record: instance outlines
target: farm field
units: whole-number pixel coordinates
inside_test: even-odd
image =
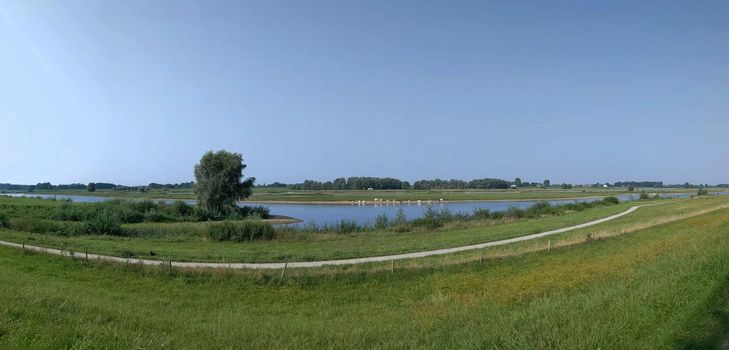
[[[373,348],[417,347],[424,348],[482,348],[486,343],[495,348],[716,348],[729,334],[725,320],[729,315],[729,212],[721,198],[676,201],[647,207],[614,222],[565,235],[566,245],[555,244],[551,252],[543,249],[468,261],[466,254],[448,259],[463,259],[450,265],[440,258],[425,259],[427,264],[403,263],[394,272],[329,269],[293,270],[282,278],[279,271],[236,272],[184,271],[97,263],[20,252],[14,249],[0,248],[0,277],[6,287],[0,290],[0,343],[16,346],[64,348],[223,348],[244,345],[256,348]],[[585,239],[587,233],[593,234],[591,241]]]

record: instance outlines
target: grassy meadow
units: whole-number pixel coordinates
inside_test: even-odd
[[[269,262],[304,261],[375,256],[451,247],[509,238],[582,223],[621,212],[636,204],[606,202],[573,204],[562,206],[550,206],[545,203],[527,210],[511,210],[500,212],[479,211],[468,217],[447,212],[432,212],[432,216],[401,223],[392,223],[381,228],[353,226],[351,231],[342,231],[347,225],[311,232],[307,228],[293,229],[278,226],[268,239],[237,241],[218,241],[212,231],[220,223],[207,221],[135,222],[120,225],[116,234],[83,231],[84,223],[71,220],[59,221],[58,217],[80,216],[76,212],[96,212],[107,205],[127,217],[126,205],[73,204],[50,201],[51,200],[0,197],[0,209],[8,213],[10,223],[0,230],[0,239],[22,243],[52,247],[78,252],[88,251],[108,255],[183,261],[236,262]],[[149,214],[171,210],[167,206],[138,214],[142,218],[160,216]],[[40,201],[44,206],[35,206]]]
[[[564,245],[555,244],[551,250],[536,249],[469,261],[470,256],[429,258],[430,265],[402,264],[394,271],[322,269],[290,271],[282,278],[279,271],[234,272],[182,271],[98,263],[25,253],[0,246],[0,301],[0,344],[23,347],[64,348],[420,348],[654,349],[659,348],[694,349],[718,348],[729,335],[729,217],[726,198],[713,198],[678,201],[646,207],[613,223],[564,234]],[[448,259],[462,259],[459,263],[445,264]]]

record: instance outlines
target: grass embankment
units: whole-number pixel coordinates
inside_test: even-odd
[[[45,234],[42,230],[32,233],[0,228],[0,239],[80,252],[85,251],[107,255],[183,261],[238,262],[266,262],[305,261],[360,257],[393,254],[459,246],[514,237],[577,224],[601,218],[623,211],[629,207],[629,203],[616,204],[585,204],[556,207],[547,206],[535,207],[536,219],[517,219],[507,216],[511,213],[519,215],[530,214],[529,210],[510,210],[504,213],[486,213],[488,219],[482,220],[471,217],[462,222],[456,215],[449,215],[445,223],[439,221],[440,215],[429,220],[425,218],[383,229],[344,234],[332,232],[307,233],[280,229],[274,241],[221,242],[211,241],[208,232],[209,223],[150,223],[128,224],[122,227],[123,233],[135,233],[133,237],[102,235],[69,235]],[[598,206],[577,212],[572,212],[566,208],[574,207],[580,209]]]
[[[4,285],[0,292],[0,343],[22,346],[61,348],[288,348],[504,348],[573,349],[712,348],[728,334],[729,305],[725,297],[729,292],[729,210],[725,209],[620,236],[540,253],[436,269],[398,270],[392,273],[313,275],[307,270],[297,270],[281,279],[278,272],[168,272],[154,268],[100,264],[25,253],[0,247],[0,279]],[[682,201],[680,205],[697,205],[698,201]],[[674,203],[651,207],[663,210]]]

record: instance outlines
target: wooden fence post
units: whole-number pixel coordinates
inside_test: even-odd
[[[287,262],[285,262],[281,275],[281,278],[284,278],[287,268]]]
[[[549,240],[548,243],[548,252],[551,252],[551,240]]]
[[[394,273],[394,260],[392,260],[391,263],[391,273]]]
[[[86,248],[85,251],[85,258],[87,262],[88,260],[88,248]]]

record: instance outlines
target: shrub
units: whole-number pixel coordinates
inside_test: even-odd
[[[10,226],[10,222],[6,214],[1,212],[0,213],[0,228],[8,227]]]
[[[123,231],[117,218],[112,215],[107,211],[102,211],[95,217],[85,222],[85,232],[88,234],[98,234],[117,235],[122,235]]]
[[[697,195],[700,196],[704,195],[708,195],[708,190],[705,188],[702,187],[698,189]]]
[[[250,211],[249,216],[257,216],[261,218],[262,219],[266,219],[270,218],[270,210],[268,207],[262,206],[258,206],[250,208]]]
[[[524,210],[511,206],[513,207],[509,207],[504,213],[505,218],[506,217],[513,218],[522,218],[526,216],[525,214],[526,214]]]
[[[431,206],[427,206],[423,213],[423,217],[411,221],[411,225],[418,227],[424,227],[427,229],[435,229],[443,226],[444,222],[443,217],[450,216],[450,212],[443,212],[439,213]]]
[[[646,200],[650,199],[649,195],[647,194],[645,190],[642,190],[639,197],[639,200]]]
[[[167,216],[163,213],[157,210],[152,210],[144,214],[144,221],[151,222],[163,222],[174,221],[173,219]]]
[[[407,219],[403,209],[401,208],[399,208],[396,214],[394,222],[395,225],[403,225],[407,223]]]
[[[193,217],[198,221],[205,221],[214,220],[218,219],[218,215],[215,213],[200,206],[195,206],[193,210]]]
[[[543,215],[553,214],[556,210],[556,208],[553,208],[551,204],[545,201],[539,201],[531,206],[524,212],[524,216],[533,217],[539,217]]]
[[[193,208],[189,205],[183,201],[178,200],[173,203],[170,207],[171,213],[176,216],[183,217],[191,215],[193,212]]]
[[[603,204],[607,204],[611,205],[618,204],[619,202],[618,198],[617,198],[613,196],[608,196],[610,197],[606,197],[601,201]]]
[[[481,208],[475,208],[472,214],[472,218],[476,219],[477,220],[486,220],[490,218],[490,213],[489,209]]]
[[[269,240],[273,239],[275,235],[275,231],[273,227],[267,223],[246,221],[237,223],[232,221],[225,221],[209,225],[209,229],[208,234],[210,239],[216,241],[233,241],[237,242],[259,240]]]
[[[19,218],[12,221],[10,227],[16,230],[21,231],[36,233],[54,233],[59,231],[60,224],[59,226],[56,222],[30,217],[22,217],[24,218]]]
[[[335,230],[336,232],[341,234],[352,233],[365,230],[364,229],[363,227],[362,227],[354,221],[348,220],[341,220],[340,222],[335,225]]]
[[[149,200],[143,200],[135,202],[132,205],[136,210],[142,213],[145,213],[151,211],[151,210],[156,208],[156,204],[153,201]]]
[[[79,205],[73,205],[69,203],[63,203],[58,209],[56,216],[59,220],[64,221],[80,221],[85,220],[89,215],[89,211],[86,206]]]
[[[120,207],[114,211],[116,218],[122,223],[139,223],[145,221],[145,215],[137,211],[130,207],[126,206],[124,207]]]
[[[247,217],[251,214],[251,207],[245,206],[240,207],[236,206],[232,212],[228,213],[228,217],[227,218],[231,219],[235,218],[236,219],[243,219]]]
[[[387,215],[385,214],[381,214],[376,217],[375,222],[375,228],[379,230],[385,229],[388,227],[389,223],[389,219]]]

